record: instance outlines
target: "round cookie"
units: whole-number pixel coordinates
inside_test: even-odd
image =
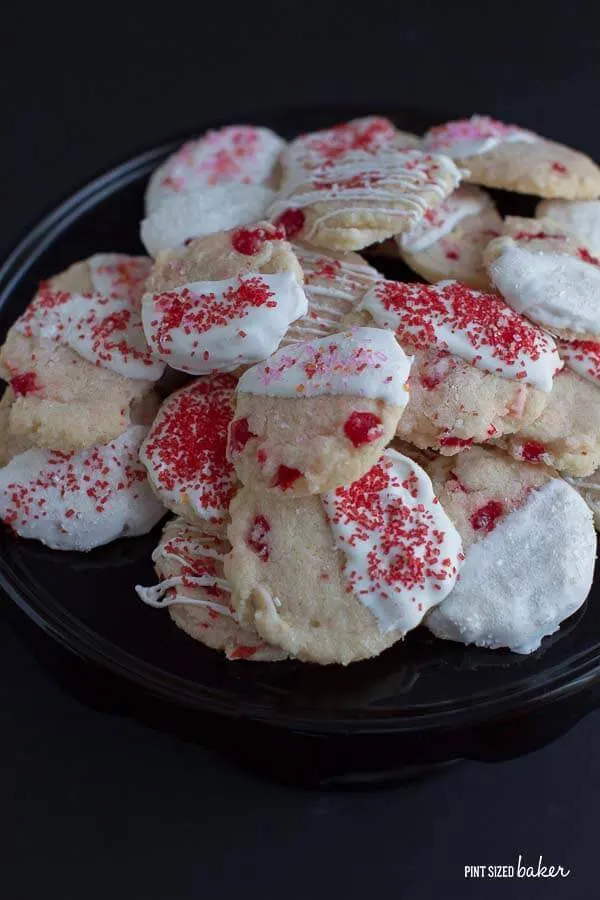
[[[293,496],[321,493],[358,479],[374,465],[393,436],[408,399],[406,384],[411,363],[388,330],[371,328],[357,328],[351,331],[284,347],[264,362],[247,370],[241,377],[237,388],[235,418],[229,429],[228,454],[242,483],[257,485]]]
[[[12,384],[16,399],[10,410],[10,427],[13,434],[38,446],[69,452],[109,441],[124,431],[130,423],[130,406],[145,396],[165,366],[152,358],[143,335],[139,313],[140,299],[150,262],[146,259],[113,254],[100,254],[73,266],[43,284],[26,310],[13,325],[0,352],[0,375]]]
[[[498,296],[475,291],[456,282],[441,282],[436,285],[407,284],[381,280],[364,296],[353,319],[391,329],[405,352],[414,355],[409,381],[409,401],[397,429],[398,436],[422,448],[433,448],[446,455],[455,454],[465,447],[517,430],[525,423],[533,422],[543,411],[552,388],[554,372],[562,366],[553,338],[514,312]]]
[[[384,148],[372,153],[361,150],[352,150],[308,172],[300,169],[291,173],[284,183],[279,194],[269,210],[269,217],[279,226],[284,228],[288,237],[307,242],[314,246],[337,250],[357,250],[414,227],[428,210],[437,207],[457,186],[462,175],[448,157],[424,153],[418,150],[399,150]]]
[[[263,638],[301,659],[322,664],[351,662],[377,655],[418,625],[429,608],[442,601],[452,588],[463,556],[459,536],[433,493],[428,476],[410,460],[388,449],[379,461],[362,479],[324,495],[292,499],[246,485],[232,501],[229,534],[232,550],[225,560],[225,573],[233,589],[233,602],[242,625],[255,627]]]
[[[597,384],[588,378],[580,377],[572,368],[570,362],[566,358],[566,368],[556,376],[546,407],[536,420],[514,433],[501,438],[500,445],[517,459],[532,463],[543,463],[569,475],[584,477],[592,474],[600,465],[600,391]]]
[[[351,313],[365,293],[381,276],[378,271],[368,264],[360,255],[350,252],[323,251],[317,252],[299,243],[294,243],[293,247],[304,274],[304,289],[308,304],[308,313],[291,325],[282,342],[282,346],[292,342],[309,340],[326,336],[343,329],[342,319]]]
[[[198,139],[188,142],[166,160],[151,176],[146,193],[146,212],[151,213],[158,209],[162,203],[172,197],[214,185],[233,183],[274,186],[278,179],[278,159],[286,143],[273,132],[265,128],[241,125],[232,125],[207,133]]]
[[[561,622],[571,615],[584,603],[592,583],[596,550],[596,543],[591,514],[577,492],[546,468],[516,463],[497,451],[475,447],[452,460],[437,460],[428,469],[441,502],[460,533],[465,551],[465,560],[455,587],[442,603],[427,615],[424,623],[437,637],[494,649],[506,647],[518,653],[531,653],[539,647],[542,638],[557,631]]]
[[[275,197],[275,192],[262,185],[239,183],[230,183],[202,188],[190,193],[184,193],[167,199],[141,222],[140,237],[148,253],[153,257],[160,251],[180,247],[187,240],[216,232],[229,230],[261,220]]]
[[[230,588],[224,576],[223,561],[230,548],[226,540],[204,532],[202,528],[180,519],[174,519],[165,526],[161,539],[152,556],[160,582],[152,587],[136,586],[136,592],[142,601],[155,608],[167,607],[172,621],[192,638],[213,649],[223,651],[228,660],[278,661],[287,657],[284,652],[265,643],[253,629],[240,627],[231,605]]]
[[[484,252],[484,259],[491,281],[514,309],[553,333],[568,339],[600,339],[600,261],[588,248],[550,220],[509,217],[504,222],[504,235],[491,241]]]
[[[575,239],[587,247],[596,255],[600,255],[600,200],[545,200],[538,203],[535,213],[537,219],[549,219]]]
[[[146,283],[145,293],[159,293],[175,289],[192,282],[203,281],[216,281],[251,273],[270,274],[291,273],[301,285],[303,279],[302,270],[291,245],[287,242],[283,229],[275,227],[267,222],[259,222],[254,225],[221,232],[212,233],[186,242],[184,247],[158,253]]]
[[[199,526],[207,533],[225,535],[229,503],[235,493],[237,480],[234,469],[226,458],[227,428],[233,418],[234,396],[237,380],[233,375],[224,374],[216,376],[200,378],[173,394],[164,401],[140,450],[140,459],[147,469],[150,484],[165,507],[184,519]]]
[[[99,445],[74,453],[32,448],[13,457],[0,471],[0,518],[20,536],[38,540],[54,549],[86,551],[125,536],[133,536],[147,533],[164,515],[164,508],[150,488],[144,467],[138,461],[138,451],[147,431],[143,425],[131,425],[125,432],[106,445]]]
[[[390,120],[379,116],[367,116],[341,123],[330,128],[301,135],[289,143],[282,154],[281,160],[284,172],[284,180],[293,177],[298,170],[310,171],[324,164],[338,159],[349,152],[356,151],[375,153],[382,149],[418,149],[420,145],[420,138],[413,134],[398,130]]]
[[[485,116],[474,115],[469,119],[451,121],[433,128],[424,135],[422,146],[426,151],[444,153],[456,161],[457,165],[469,171],[464,180],[481,185],[549,198],[578,199],[594,199],[600,195],[600,170],[590,158],[579,152],[514,125],[509,125]]]
[[[416,228],[396,237],[396,243],[400,257],[412,269],[428,281],[433,282],[449,279],[456,280],[477,289],[490,290],[490,284],[483,261],[483,251],[491,239],[500,235],[502,231],[502,220],[489,194],[474,185],[462,185],[439,206],[429,211]]]

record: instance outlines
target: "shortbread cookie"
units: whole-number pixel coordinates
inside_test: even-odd
[[[389,449],[362,479],[324,495],[301,498],[281,497],[257,487],[245,486],[232,501],[229,535],[233,551],[225,558],[225,572],[233,589],[233,602],[242,625],[254,627],[263,638],[301,659],[321,663],[347,663],[377,655],[418,625],[429,608],[442,601],[452,588],[463,556],[459,536],[433,493],[428,476],[410,460]]]
[[[0,518],[20,536],[38,540],[54,549],[86,551],[125,536],[133,536],[147,533],[164,515],[165,509],[149,487],[144,468],[138,460],[139,449],[148,429],[140,425],[133,425],[107,445],[97,445],[75,453],[69,453],[33,448],[17,455],[0,471]]]
[[[573,369],[569,359],[565,354],[566,368],[555,377],[553,388],[546,406],[539,418],[510,435],[505,435],[499,443],[516,459],[534,463],[542,463],[552,466],[562,473],[577,476],[587,476],[600,466],[600,386],[593,378],[581,377]]]
[[[13,456],[23,452],[31,447],[31,442],[25,437],[13,434],[10,425],[10,411],[15,399],[14,391],[9,386],[5,390],[0,401],[0,467],[6,465]]]
[[[16,399],[10,409],[10,426],[13,433],[36,445],[66,452],[109,441],[125,430],[129,424],[131,404],[144,396],[164,371],[164,364],[153,357],[143,335],[139,310],[141,294],[150,263],[145,259],[105,253],[73,265],[65,272],[44,283],[24,313],[13,325],[0,352],[0,375],[12,384]]]
[[[509,217],[504,222],[504,236],[491,241],[483,254],[491,281],[514,309],[553,333],[568,339],[600,339],[600,260],[584,245],[550,220]]]
[[[190,193],[184,193],[164,200],[159,207],[142,221],[140,228],[141,240],[150,255],[155,256],[160,251],[182,246],[187,240],[253,223],[262,220],[276,193],[263,185],[232,183],[202,188]]]
[[[226,458],[227,430],[233,416],[234,396],[237,380],[233,375],[223,375],[200,378],[173,394],[165,400],[140,450],[140,459],[146,467],[151,485],[165,507],[185,519],[200,526],[206,533],[225,534],[228,506],[235,492],[237,480],[233,467]]]
[[[359,255],[351,252],[318,252],[298,243],[293,246],[304,275],[304,289],[308,303],[308,313],[291,325],[286,334],[282,344],[319,338],[342,330],[342,319],[351,313],[365,293],[382,276]]]
[[[357,328],[351,331],[285,347],[264,362],[247,370],[240,378],[237,392],[235,418],[229,430],[228,454],[243,484],[259,485],[294,497],[324,492],[358,479],[374,465],[393,436],[408,399],[407,382],[411,360],[406,356],[389,331],[373,328]]]
[[[550,219],[575,239],[591,250],[596,256],[600,255],[600,200],[546,200],[540,202],[536,208],[536,218],[541,219]]]
[[[477,184],[548,198],[581,199],[594,199],[600,195],[600,170],[590,158],[579,152],[514,125],[508,125],[485,116],[474,116],[469,119],[448,122],[430,129],[423,138],[423,146],[426,151],[444,153],[452,158],[470,173],[464,179]]]
[[[398,436],[422,448],[433,448],[446,455],[455,454],[465,447],[515,430],[535,420],[542,412],[548,400],[554,374],[562,365],[553,339],[545,332],[511,310],[500,297],[475,291],[456,282],[441,282],[434,286],[385,281],[381,280],[368,292],[358,306],[358,315],[351,318],[364,324],[374,321],[379,327],[392,329],[405,352],[415,354],[409,380],[409,402],[398,426]]]
[[[303,279],[302,270],[291,245],[287,242],[283,229],[275,227],[267,222],[260,222],[254,225],[208,235],[187,241],[184,247],[158,253],[146,284],[146,293],[160,293],[178,288],[192,282],[221,280],[251,273],[269,274],[292,273],[300,284]]]
[[[146,211],[151,214],[167,199],[212,185],[238,183],[275,186],[278,179],[278,159],[285,145],[285,141],[267,128],[239,125],[234,125],[208,132],[198,139],[188,142],[166,160],[151,176],[146,193]]]
[[[266,358],[278,348],[290,325],[308,313],[308,303],[302,287],[290,271],[267,275],[252,273],[218,281],[194,281],[175,289],[144,295],[142,317],[145,335],[155,355],[176,370],[197,375],[219,372],[228,372]]]
[[[466,557],[456,585],[450,595],[425,617],[426,626],[438,637],[495,649],[507,647],[518,653],[530,653],[538,648],[543,637],[551,634],[584,603],[592,583],[596,550],[596,543],[591,514],[577,492],[547,469],[514,462],[499,452],[474,447],[454,460],[440,460],[428,468],[441,503],[461,535]]]
[[[502,233],[502,221],[489,194],[474,185],[463,185],[451,194],[440,206],[428,211],[417,228],[396,237],[396,242],[400,258],[412,269],[428,281],[433,282],[448,279],[457,280],[477,289],[490,290],[490,284],[483,261],[483,251],[492,238],[497,237]]]
[[[223,560],[231,548],[226,540],[207,533],[200,527],[175,518],[165,526],[161,539],[152,556],[160,582],[152,587],[136,586],[136,591],[144,603],[157,608],[168,607],[170,616],[174,623],[191,637],[210,648],[223,651],[228,660],[276,661],[286,658],[286,653],[262,640],[254,629],[240,627],[231,604],[231,591],[223,570]]]
[[[281,160],[284,171],[284,180],[290,178],[299,170],[311,171],[325,163],[335,161],[352,151],[375,153],[383,149],[418,149],[420,145],[420,138],[413,134],[398,130],[390,120],[379,116],[367,116],[339,124],[330,128],[301,135],[287,145],[282,154]]]
[[[581,477],[576,477],[565,475],[563,476],[570,485],[577,490],[587,504],[593,515],[596,530],[600,532],[600,469],[596,469],[594,472],[587,476]]]
[[[284,228],[288,237],[306,241],[311,245],[339,250],[357,250],[414,227],[428,210],[437,206],[457,187],[462,175],[448,157],[411,150],[381,149],[376,152],[353,150],[308,172],[301,170],[291,173],[269,211],[269,217]]]

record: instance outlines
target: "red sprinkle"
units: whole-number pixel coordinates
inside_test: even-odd
[[[27,372],[16,376],[11,379],[10,384],[14,392],[18,396],[24,396],[41,389],[41,385],[39,383],[35,372]]]
[[[275,225],[283,228],[288,239],[297,235],[303,229],[305,222],[305,216],[302,210],[298,209],[287,209],[275,221]]]
[[[254,518],[249,534],[246,539],[248,545],[259,557],[265,563],[269,558],[269,548],[265,538],[271,529],[270,523],[263,515],[259,515]]]
[[[383,429],[381,419],[371,412],[364,412],[354,411],[344,424],[344,432],[355,447],[370,443],[383,435]]]
[[[554,163],[553,161],[551,168],[555,171],[561,174],[566,174],[568,170],[566,166],[563,164],[556,161]]]
[[[580,259],[588,263],[595,265],[600,266],[600,259],[592,255],[587,248],[578,248],[578,255]]]
[[[286,466],[282,464],[278,469],[272,484],[273,487],[278,487],[283,491],[284,491],[290,488],[298,478],[302,477],[302,472],[298,469]]]
[[[279,240],[285,238],[285,233],[281,229],[259,226],[254,228],[241,228],[237,230],[232,234],[231,241],[233,248],[239,253],[245,255],[254,255],[262,249],[267,240]]]
[[[233,421],[230,427],[228,452],[230,456],[241,452],[251,438],[257,436],[249,429],[248,418],[242,418]]]
[[[473,443],[473,439],[462,439],[457,437],[451,436],[441,437],[439,442],[441,446],[448,447],[470,447]]]
[[[229,660],[235,660],[248,659],[255,655],[258,648],[257,646],[249,646],[241,645],[232,650],[229,654]]]
[[[475,511],[470,518],[471,527],[475,530],[482,530],[488,533],[494,529],[498,520],[504,513],[504,505],[498,501],[492,500]]]

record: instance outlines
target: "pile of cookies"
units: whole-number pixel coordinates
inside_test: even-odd
[[[135,588],[142,602],[169,610],[171,620],[193,638],[235,660],[299,660],[341,665],[378,655],[421,624],[440,638],[529,654],[585,601],[592,584],[600,504],[600,170],[587,156],[519,127],[481,116],[436,126],[421,137],[400,131],[387,119],[370,115],[286,142],[267,128],[231,125],[185,144],[150,177],[140,235],[149,257],[100,253],[43,283],[0,349],[0,373],[8,385],[0,403],[0,516],[17,534],[63,550],[87,550],[123,536],[143,534],[170,513],[153,557],[159,583]],[[501,217],[487,187],[541,198],[530,218]],[[416,274],[412,282],[386,279],[381,270],[399,258]]]

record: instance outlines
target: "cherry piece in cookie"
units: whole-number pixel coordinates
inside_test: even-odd
[[[236,480],[234,469],[226,458],[227,429],[233,417],[234,392],[238,381],[233,375],[224,375],[200,378],[173,394],[165,400],[140,451],[140,459],[146,467],[151,486],[166,507],[186,520],[200,525],[208,533],[225,534],[228,505],[235,492]]]
[[[274,661],[286,658],[286,654],[278,648],[268,645],[254,629],[241,627],[237,621],[231,602],[231,590],[223,571],[224,556],[231,550],[227,540],[207,533],[198,525],[193,525],[181,519],[174,519],[166,525],[160,541],[153,554],[155,569],[160,580],[157,585],[150,587],[137,586],[136,590],[141,600],[151,607],[168,609],[172,622],[192,638],[213,649],[222,651],[229,660]]]
[[[387,449],[377,464],[355,483],[318,496],[291,498],[264,491],[257,484],[242,488],[232,503],[230,535],[232,550],[225,560],[225,570],[234,590],[235,608],[241,623],[255,628],[266,639],[301,659],[321,663],[348,663],[378,654],[420,623],[427,610],[438,603],[452,590],[463,557],[459,536],[433,493],[428,476],[411,460]]]
[[[388,330],[368,328],[358,328],[315,340],[291,344],[245,373],[240,379],[236,397],[236,416],[230,427],[228,454],[244,484],[258,483],[288,496],[298,496],[325,491],[357,479],[374,464],[393,435],[408,398],[406,386],[411,363]]]

